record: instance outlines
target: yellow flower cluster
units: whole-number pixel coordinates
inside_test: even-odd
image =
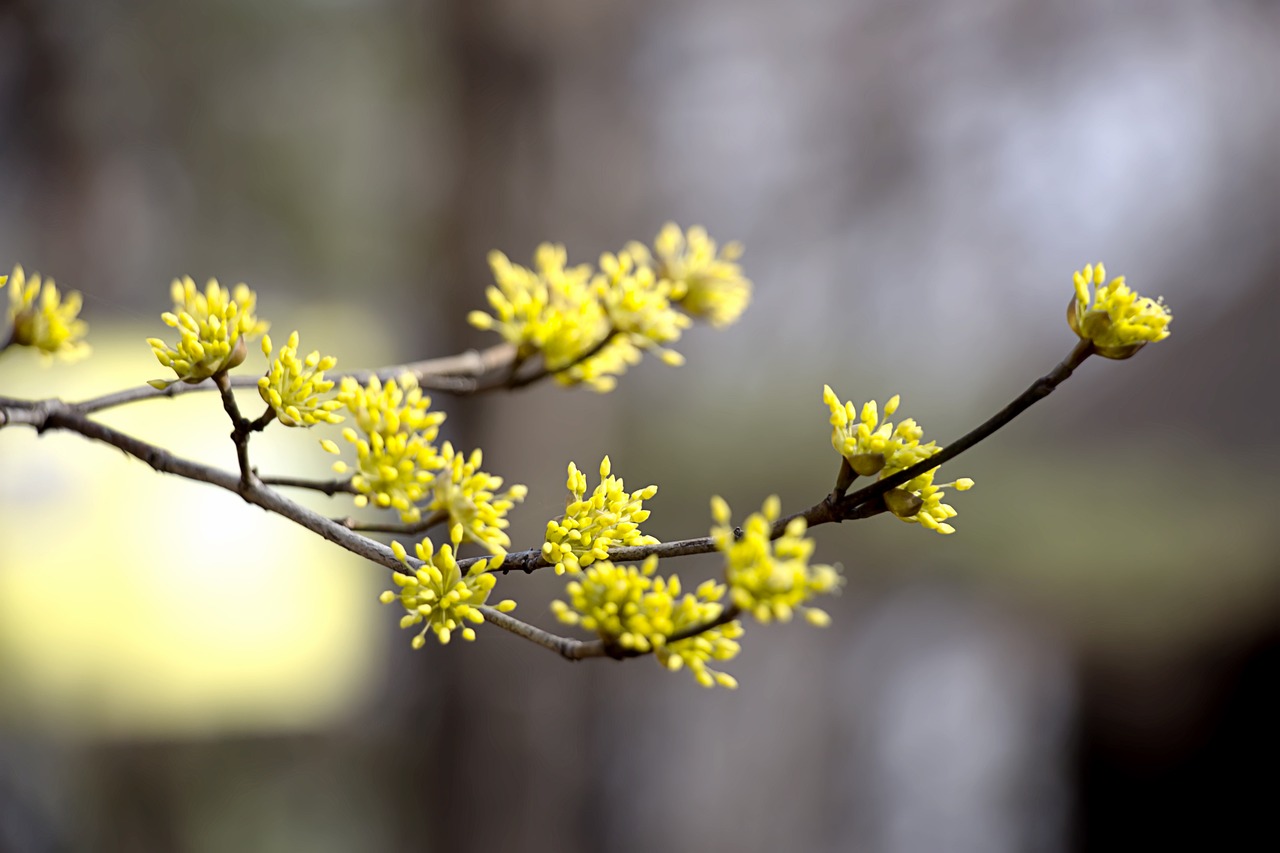
[[[676,223],[666,223],[655,240],[654,251],[657,257],[657,276],[673,283],[673,298],[683,310],[695,317],[709,321],[714,326],[721,327],[736,321],[750,302],[753,284],[745,278],[738,262],[743,250],[739,243],[731,242],[718,251],[716,242],[710,238],[704,228],[696,226],[684,233]],[[651,264],[650,256],[642,245],[632,243],[628,248],[642,263]]]
[[[586,265],[567,267],[567,253],[563,246],[543,244],[536,249],[533,270],[514,264],[500,251],[490,252],[489,260],[497,285],[487,288],[487,298],[494,311],[494,317],[479,311],[470,312],[468,319],[477,328],[495,330],[516,347],[521,359],[541,352],[547,370],[560,371],[574,363],[580,356],[600,344],[611,331],[604,307],[595,296],[591,285],[592,269]]]
[[[974,481],[969,478],[961,478],[949,483],[936,484],[932,481],[939,468],[934,468],[910,480],[902,486],[891,490],[885,494],[885,503],[894,515],[905,522],[917,522],[928,529],[941,534],[952,534],[956,529],[946,521],[956,516],[957,512],[951,505],[941,502],[945,494],[944,489],[954,488],[958,491],[965,491],[973,487]]]
[[[800,517],[788,523],[784,534],[775,540],[771,538],[773,524],[780,516],[780,501],[775,495],[766,499],[761,512],[751,514],[743,525],[741,538],[736,538],[728,504],[720,496],[712,497],[711,508],[716,525],[712,527],[711,534],[717,549],[726,555],[726,577],[731,601],[743,611],[766,623],[772,620],[789,621],[797,610],[812,624],[822,627],[829,623],[829,614],[806,603],[817,595],[835,592],[843,582],[834,566],[808,564],[815,544],[804,535],[808,524]]]
[[[349,412],[355,425],[343,428],[342,437],[356,448],[357,458],[356,472],[350,481],[358,493],[355,499],[356,506],[373,505],[397,510],[403,522],[415,522],[421,518],[420,502],[427,494],[443,461],[433,442],[445,417],[443,413],[429,411],[430,398],[423,395],[414,378],[408,374],[399,380],[391,379],[384,384],[375,375],[365,387],[351,378],[343,378],[337,398]],[[335,455],[341,452],[336,442],[325,440],[321,446]],[[339,461],[332,466],[335,473],[344,474],[350,470],[345,462]]]
[[[336,359],[330,356],[321,357],[318,351],[313,351],[303,359],[298,358],[299,333],[295,330],[270,364],[267,375],[259,379],[258,386],[261,397],[271,407],[280,423],[288,427],[303,426],[309,427],[319,422],[338,423],[344,419],[334,411],[343,407],[342,401],[337,399],[320,400],[320,396],[332,390],[335,382],[325,379],[324,372],[336,366]],[[271,360],[272,346],[270,336],[263,336],[262,352]]]
[[[694,317],[703,317],[720,327],[738,318],[750,300],[751,285],[736,262],[741,248],[733,244],[719,252],[701,227],[690,229],[687,236],[673,223],[661,231],[652,253],[640,243],[630,243],[622,252],[602,255],[598,270],[586,265],[568,267],[565,247],[543,243],[535,252],[533,269],[514,264],[500,251],[489,255],[496,284],[485,292],[493,313],[473,311],[468,320],[478,328],[496,331],[516,347],[520,360],[540,354],[545,368],[563,384],[585,384],[597,391],[610,391],[616,384],[616,378],[650,350],[667,364],[680,365],[684,359],[667,345],[675,343]]]
[[[658,277],[654,269],[638,261],[636,255],[624,250],[616,255],[607,253],[602,255],[600,263],[601,276],[596,279],[596,289],[615,330],[628,335],[631,343],[638,349],[653,350],[667,365],[680,366],[684,357],[662,345],[677,342],[683,331],[692,325],[691,318],[674,307],[670,300],[674,285],[670,280]]]
[[[880,421],[876,401],[872,400],[863,405],[860,414],[852,402],[842,403],[829,385],[824,385],[823,398],[830,410],[830,422],[832,426],[832,444],[835,450],[849,461],[852,468],[859,476],[871,476],[887,469],[891,472],[903,469],[938,452],[935,442],[920,443],[924,430],[912,419],[906,419],[895,425],[888,420]],[[885,418],[894,415],[900,403],[900,396],[894,395],[884,405]]]
[[[660,664],[674,672],[686,667],[703,687],[719,685],[731,689],[738,687],[736,679],[729,674],[711,669],[707,664],[713,661],[725,661],[736,657],[740,650],[738,640],[744,632],[741,622],[734,620],[685,639],[667,643],[656,649],[655,654]],[[684,595],[674,606],[670,617],[675,633],[697,626],[707,624],[720,616],[723,611],[722,601],[726,587],[713,581],[707,581],[697,587],[696,595]]]
[[[586,476],[571,462],[568,467],[567,487],[571,493],[563,518],[548,522],[542,553],[545,560],[554,566],[557,574],[580,571],[598,560],[607,560],[609,548],[625,546],[655,544],[657,539],[640,533],[639,525],[648,519],[650,512],[643,508],[643,501],[651,499],[658,489],[654,485],[628,493],[621,478],[611,476],[611,464],[607,455],[600,465],[601,482],[590,497],[586,497]]]
[[[505,531],[509,524],[506,515],[516,502],[524,500],[528,487],[518,484],[501,493],[495,492],[503,485],[503,479],[479,470],[482,459],[482,450],[474,449],[469,458],[455,452],[451,443],[446,441],[441,448],[441,471],[435,474],[428,511],[446,511],[449,517],[449,527],[457,541],[468,540],[478,543],[495,555],[503,555],[511,540]]]
[[[441,644],[447,644],[455,631],[461,628],[461,636],[468,641],[475,639],[475,630],[467,623],[480,624],[485,619],[478,607],[485,604],[496,582],[496,576],[487,569],[498,567],[502,558],[479,560],[464,575],[458,567],[453,546],[444,543],[436,552],[430,538],[418,542],[415,551],[422,564],[415,569],[410,563],[405,548],[398,542],[393,542],[391,547],[396,556],[408,569],[407,573],[395,572],[392,579],[399,589],[382,592],[380,599],[385,605],[398,600],[407,612],[400,622],[402,629],[426,622],[422,629],[412,640],[412,648],[419,649],[424,645],[427,632],[432,630]],[[515,608],[515,601],[503,600],[496,605],[497,610],[507,612]]]
[[[11,344],[31,347],[39,351],[44,357],[57,356],[66,360],[78,359],[88,354],[90,349],[84,338],[87,332],[87,323],[77,318],[83,302],[79,292],[71,291],[64,298],[50,277],[43,281],[37,272],[28,280],[20,264],[13,269],[8,314],[11,329],[8,340]],[[9,276],[0,276],[0,287],[6,286]]]
[[[1139,295],[1128,287],[1123,276],[1116,277],[1107,284],[1105,267],[1100,263],[1075,272],[1073,278],[1076,294],[1068,308],[1068,324],[1081,339],[1091,341],[1097,353],[1108,358],[1121,359],[1130,357],[1147,343],[1163,340],[1169,336],[1170,312],[1161,299],[1154,300]]]
[[[666,620],[673,592],[668,589],[668,580],[655,576],[657,558],[651,557],[641,566],[615,564],[607,560],[596,562],[566,586],[569,602],[554,600],[551,607],[558,619],[565,624],[578,625],[616,643],[623,648],[639,652],[650,652],[664,641],[667,634],[675,630]],[[673,576],[672,580],[678,592],[678,580]]]
[[[162,314],[162,321],[179,332],[179,342],[175,348],[160,339],[150,337],[147,341],[161,365],[174,369],[178,381],[196,383],[240,365],[247,355],[247,342],[266,332],[270,324],[255,317],[256,295],[244,283],[238,284],[230,291],[220,286],[216,279],[210,279],[202,294],[189,276],[171,283],[171,295],[175,304],[174,311]],[[162,389],[173,382],[154,379],[149,384]]]
[[[551,609],[562,623],[579,626],[624,649],[639,653],[654,652],[661,665],[673,671],[687,666],[701,684],[709,687],[718,684],[732,688],[738,685],[732,676],[710,669],[707,662],[733,659],[740,649],[736,639],[742,632],[741,624],[735,621],[669,645],[666,639],[681,630],[709,623],[721,615],[724,587],[712,581],[701,584],[695,594],[683,594],[679,578],[673,575],[668,578],[656,577],[657,557],[650,557],[640,566],[614,564],[607,560],[596,562],[565,586],[569,601],[553,600]]]
[[[868,401],[859,411],[852,402],[842,402],[829,385],[824,385],[823,399],[830,411],[833,447],[844,457],[857,475],[887,477],[934,455],[942,449],[932,441],[922,444],[923,430],[913,419],[906,419],[895,425],[887,420],[881,421],[876,400]],[[922,527],[944,534],[954,533],[954,527],[945,522],[957,514],[953,507],[942,502],[945,488],[953,487],[962,492],[972,487],[975,481],[964,477],[951,483],[934,484],[935,468],[886,493],[885,503],[894,515],[904,521],[921,523]],[[894,395],[884,405],[885,417],[893,416],[900,403],[900,396]]]

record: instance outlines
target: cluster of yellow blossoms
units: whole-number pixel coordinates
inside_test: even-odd
[[[738,262],[743,250],[741,244],[732,241],[719,250],[704,228],[695,225],[685,233],[674,223],[666,223],[655,240],[653,256],[642,243],[632,242],[626,248],[641,265],[655,267],[659,278],[673,282],[673,299],[691,316],[706,320],[717,328],[735,322],[750,302],[752,285],[744,276]]]
[[[65,360],[75,360],[88,354],[91,347],[84,341],[88,325],[78,317],[83,302],[79,292],[71,291],[64,298],[50,277],[42,281],[38,272],[27,278],[21,265],[13,269],[7,315],[10,328],[8,341],[0,349],[9,344],[32,347],[46,357],[57,356]],[[5,287],[11,276],[0,275],[0,288]]]
[[[375,375],[365,387],[350,377],[342,379],[338,399],[351,416],[354,424],[343,429],[342,437],[354,446],[357,456],[356,470],[350,481],[358,493],[355,500],[357,506],[373,505],[398,510],[403,521],[416,521],[422,516],[418,502],[423,500],[441,462],[434,440],[445,417],[444,413],[429,411],[431,399],[424,395],[411,375],[382,383]],[[334,473],[347,474],[352,470],[345,461],[338,461],[333,464]],[[330,453],[340,454],[336,442],[324,441],[321,446]]]
[[[842,402],[830,386],[824,386],[823,398],[831,413],[832,445],[857,475],[887,477],[934,455],[942,449],[932,441],[922,444],[923,430],[913,419],[906,419],[895,425],[890,421],[880,419],[878,405],[874,400],[865,403],[859,411],[852,402]],[[942,502],[945,487],[963,491],[973,488],[974,481],[966,477],[947,484],[934,484],[935,468],[886,493],[885,502],[890,511],[901,520],[913,523],[942,534],[954,533],[954,527],[946,521],[957,514],[953,507]],[[900,396],[894,395],[884,405],[885,417],[893,416],[900,403]]]
[[[340,423],[344,418],[334,412],[344,404],[338,399],[321,400],[320,396],[331,391],[335,383],[324,378],[324,372],[336,366],[336,359],[331,356],[322,357],[318,351],[313,351],[303,359],[298,358],[299,335],[295,330],[269,366],[267,375],[259,379],[258,386],[261,398],[271,406],[277,419],[286,427],[311,426],[319,422]],[[270,336],[263,336],[262,352],[271,360],[272,347]]]
[[[247,342],[268,331],[269,323],[255,317],[256,295],[242,282],[229,291],[211,278],[202,294],[189,276],[171,283],[174,311],[162,314],[163,323],[179,331],[179,341],[174,347],[159,338],[151,338],[147,341],[159,362],[176,373],[176,381],[154,380],[149,383],[162,389],[174,381],[197,383],[242,364],[248,353]]]
[[[932,441],[922,445],[923,429],[912,419],[906,419],[895,425],[888,420],[880,421],[877,402],[872,400],[862,406],[860,413],[851,401],[842,404],[830,385],[824,385],[823,399],[831,410],[832,443],[837,452],[847,459],[855,473],[861,476],[872,476],[886,469],[901,470],[936,453],[940,448]],[[885,418],[892,416],[900,406],[900,396],[894,395],[884,405]]]
[[[449,528],[459,539],[478,543],[494,554],[503,554],[510,541],[505,531],[507,512],[527,495],[527,488],[519,484],[499,493],[503,480],[478,469],[483,455],[477,450],[467,457],[457,453],[448,441],[439,449],[434,443],[445,413],[430,411],[430,401],[410,374],[383,383],[375,376],[364,386],[349,377],[343,379],[337,398],[355,423],[343,429],[341,436],[355,448],[357,460],[351,479],[356,505],[395,509],[406,524],[420,520],[424,511],[446,513]],[[341,459],[332,466],[336,474],[351,474],[352,468]],[[337,443],[326,439],[321,446],[330,453],[342,453]]]
[[[415,551],[421,563],[416,569],[410,562],[405,547],[398,542],[393,542],[390,548],[409,572],[395,572],[392,579],[400,591],[387,590],[379,598],[385,605],[399,600],[406,613],[401,620],[401,629],[424,623],[424,627],[412,640],[412,648],[419,649],[424,645],[427,632],[432,630],[441,644],[447,644],[455,631],[461,628],[461,636],[468,641],[475,639],[475,630],[467,623],[478,624],[484,621],[483,613],[478,608],[486,603],[496,581],[496,576],[489,570],[502,564],[502,556],[476,561],[464,575],[458,565],[454,553],[459,542],[455,537],[452,545],[444,544],[436,551],[431,540],[427,538],[416,544]],[[507,613],[516,607],[515,601],[504,600],[494,605],[497,610]]]
[[[528,491],[526,486],[517,484],[502,492],[496,492],[503,485],[503,478],[478,470],[482,460],[482,450],[474,449],[468,458],[455,452],[451,443],[446,441],[441,448],[440,469],[433,480],[428,511],[447,513],[455,539],[477,542],[494,554],[502,554],[511,542],[505,530],[509,524],[506,515],[515,503],[524,500]]]
[[[523,485],[498,492],[503,480],[479,470],[480,451],[465,459],[446,443],[443,454],[434,443],[445,415],[430,410],[430,398],[424,395],[411,375],[382,382],[375,376],[365,385],[345,376],[335,396],[327,397],[335,385],[324,373],[336,367],[336,359],[313,351],[303,359],[298,356],[299,336],[295,330],[272,359],[272,340],[265,336],[261,348],[270,361],[266,375],[257,382],[260,395],[283,425],[309,427],[319,423],[342,423],[344,409],[354,422],[342,431],[342,437],[354,447],[357,459],[353,467],[340,460],[332,467],[338,474],[349,474],[357,505],[394,509],[405,523],[420,521],[424,510],[445,513],[449,528],[461,538],[481,544],[493,554],[503,554],[508,544],[506,512],[528,492]],[[179,330],[180,340],[175,348],[158,339],[148,340],[159,361],[175,371],[179,380],[194,383],[237,367],[245,358],[247,340],[265,332],[268,324],[255,318],[256,295],[242,283],[230,292],[212,280],[202,294],[189,277],[172,284],[176,312],[163,314],[165,323]],[[341,454],[338,443],[325,439],[320,445],[330,453]],[[151,384],[162,388],[171,383],[157,380]]]
[[[705,318],[718,327],[736,320],[750,300],[751,286],[737,262],[742,250],[734,243],[719,249],[702,228],[691,228],[686,235],[676,224],[665,225],[652,250],[633,242],[617,254],[603,254],[598,270],[586,265],[568,267],[565,247],[545,243],[536,248],[532,270],[513,263],[499,251],[489,255],[496,284],[486,291],[493,314],[473,311],[468,320],[478,328],[495,330],[516,347],[521,361],[540,354],[544,365],[563,385],[584,384],[598,391],[609,391],[616,386],[616,378],[650,350],[670,365],[682,364],[682,357],[666,345],[676,342],[694,318]]]
[[[1104,264],[1099,263],[1075,272],[1073,279],[1076,294],[1069,306],[1067,316],[1070,327],[1079,337],[1092,343],[1097,354],[1114,359],[1129,358],[1147,343],[1168,338],[1171,315],[1161,299],[1154,300],[1139,295],[1126,285],[1124,276],[1116,277],[1107,284]],[[1090,299],[1090,286],[1095,290]]]
[[[738,654],[740,647],[736,640],[742,633],[742,625],[735,620],[708,629],[685,639],[668,642],[668,638],[685,630],[711,624],[723,614],[724,586],[710,580],[700,585],[694,593],[684,594],[678,576],[656,577],[657,557],[650,557],[641,565],[616,565],[606,560],[597,562],[567,583],[568,602],[553,600],[552,609],[561,622],[595,632],[622,649],[641,654],[653,652],[661,665],[673,671],[687,667],[703,686],[737,687],[737,682],[731,675],[708,668],[708,662],[730,660]]]
[[[649,518],[650,512],[643,508],[643,501],[651,499],[658,489],[654,485],[627,493],[622,479],[611,475],[611,463],[606,455],[600,466],[601,481],[590,497],[586,497],[586,476],[571,462],[568,467],[567,487],[571,493],[563,517],[548,522],[542,551],[544,559],[555,567],[556,573],[577,572],[598,560],[607,559],[609,548],[638,545],[655,544],[657,540],[640,532],[639,525]]]
[[[803,518],[796,518],[789,521],[782,536],[773,540],[773,528],[780,515],[780,502],[776,495],[766,498],[761,512],[750,514],[741,529],[741,536],[735,536],[729,505],[717,495],[711,502],[712,515],[716,523],[711,532],[716,548],[726,556],[726,578],[732,603],[761,622],[789,621],[798,610],[812,625],[825,626],[830,622],[827,612],[807,604],[816,595],[834,593],[842,583],[838,569],[829,565],[809,565],[815,543],[804,536],[808,525]]]
[[[745,632],[740,621],[734,620],[680,640],[667,642],[656,648],[655,655],[659,663],[674,672],[687,667],[701,686],[710,687],[717,685],[732,689],[737,687],[737,679],[726,673],[711,669],[707,664],[713,661],[726,661],[735,658],[741,649],[738,640]],[[696,588],[695,594],[681,596],[674,604],[670,617],[674,635],[700,627],[720,618],[723,611],[722,601],[726,587],[714,581],[705,581]],[[673,576],[671,581],[679,581]]]

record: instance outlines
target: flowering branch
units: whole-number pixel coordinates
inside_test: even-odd
[[[1069,355],[1052,370],[1032,383],[1024,392],[983,423],[930,457],[882,479],[832,503],[832,513],[836,521],[854,517],[861,509],[869,507],[891,489],[902,485],[919,475],[957,457],[1001,429],[1034,404],[1048,396],[1078,368],[1096,350],[1091,341],[1085,339],[1077,342]]]
[[[1169,313],[1162,302],[1141,297],[1097,264],[1076,273],[1067,323],[1080,340],[1068,357],[997,413],[950,445],[939,448],[913,419],[890,422],[901,400],[856,406],[823,389],[840,464],[833,489],[814,505],[785,517],[775,496],[735,527],[728,504],[713,496],[711,536],[662,543],[641,532],[656,485],[628,492],[605,456],[594,491],[574,462],[568,465],[566,512],[548,523],[542,547],[508,554],[507,514],[528,492],[480,469],[483,454],[434,443],[445,414],[434,410],[423,389],[465,394],[522,388],[547,378],[604,392],[647,352],[674,366],[684,359],[670,347],[697,318],[719,327],[735,320],[748,303],[752,284],[742,276],[735,243],[719,249],[702,230],[667,225],[650,248],[637,244],[601,257],[598,267],[568,265],[564,247],[542,245],[530,269],[491,254],[496,285],[487,291],[492,313],[472,312],[471,324],[500,333],[505,342],[482,351],[326,377],[337,361],[316,351],[302,356],[297,331],[275,352],[251,290],[242,284],[228,290],[211,280],[202,292],[190,278],[173,282],[174,310],[161,315],[178,340],[148,339],[156,358],[175,378],[82,401],[0,399],[0,425],[67,430],[118,448],[156,470],[226,489],[390,571],[394,585],[380,600],[402,606],[401,627],[421,626],[411,645],[477,636],[472,625],[486,621],[570,660],[653,656],[668,670],[688,669],[704,686],[736,687],[735,678],[708,665],[737,655],[743,619],[788,621],[797,614],[818,627],[831,621],[811,600],[838,590],[843,581],[837,567],[810,563],[814,547],[808,528],[887,513],[943,535],[954,532],[943,489],[971,489],[972,479],[935,483],[938,468],[998,431],[1065,381],[1091,355],[1121,360],[1168,336]],[[94,420],[92,414],[131,402],[216,388],[231,424],[239,471],[229,472],[186,459]],[[46,357],[79,357],[87,352],[78,294],[62,295],[51,281],[25,277],[19,266],[14,272],[5,345],[32,346]],[[250,438],[274,422],[291,429],[347,421],[341,438],[355,449],[356,462],[334,462],[337,479],[259,478],[249,459]],[[515,601],[488,602],[499,575],[549,568],[569,576],[564,598],[551,604],[557,619],[595,633],[593,640],[564,638],[511,616]],[[275,486],[354,496],[354,504],[396,510],[399,523],[325,517],[283,496]],[[656,574],[660,559],[712,552],[724,554],[723,580],[706,580],[687,593],[679,576]],[[415,557],[397,540],[386,546],[361,533],[417,535],[446,525],[448,541],[437,548],[428,537],[414,544]],[[232,377],[258,335],[271,364],[262,378]],[[255,420],[243,416],[233,390],[255,386],[268,408]],[[458,559],[463,542],[487,554]],[[875,478],[869,486],[848,493],[859,476]],[[319,442],[329,454],[343,453],[335,440]]]
[[[404,568],[391,548],[357,533],[347,525],[324,517],[284,497],[267,486],[267,480],[245,480],[235,474],[187,459],[89,418],[74,405],[47,399],[29,407],[0,406],[0,427],[23,424],[33,427],[39,433],[54,429],[70,431],[117,448],[160,472],[215,486],[240,495],[247,502],[284,517],[361,557],[393,570]],[[605,657],[635,657],[614,653],[601,641],[584,642],[557,636],[486,605],[482,608],[486,621],[553,651],[570,660]],[[702,629],[681,632],[681,636],[672,635],[673,641],[690,637],[723,624],[726,620],[708,624]]]

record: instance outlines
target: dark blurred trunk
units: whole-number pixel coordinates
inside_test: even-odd
[[[455,641],[445,650],[430,642],[422,651],[410,652],[407,636],[398,637],[394,681],[407,691],[400,709],[400,726],[410,730],[431,719],[426,736],[398,743],[413,753],[395,756],[389,792],[400,801],[397,848],[407,850],[497,850],[525,846],[572,851],[572,831],[553,813],[529,814],[530,806],[541,798],[526,780],[537,779],[542,790],[564,787],[532,752],[523,719],[528,679],[495,677],[515,649],[509,639],[487,630],[476,644]],[[452,199],[432,241],[438,250],[426,253],[421,277],[441,281],[413,310],[420,316],[437,315],[439,333],[418,356],[460,351],[482,342],[461,318],[482,305],[484,288],[490,283],[485,258],[490,248],[502,246],[516,258],[541,232],[536,184],[548,170],[545,103],[549,73],[546,56],[504,38],[491,2],[448,0],[426,26],[445,28],[431,40],[449,47],[448,69],[454,74],[450,122],[455,136]],[[484,424],[507,401],[496,398],[440,398],[438,405],[449,413],[441,434],[463,452],[488,445],[495,432]],[[537,838],[511,835],[516,827],[545,829]],[[426,73],[440,73],[435,60]]]

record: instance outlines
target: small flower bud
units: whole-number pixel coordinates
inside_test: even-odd
[[[247,340],[244,336],[240,336],[226,359],[225,359],[219,372],[225,372],[238,366],[244,361],[247,356],[248,350]]]
[[[874,452],[854,454],[850,459],[850,464],[854,472],[861,476],[870,476],[878,473],[883,469],[886,460],[883,453]]]
[[[884,495],[885,504],[894,515],[903,518],[913,517],[919,512],[923,505],[923,499],[918,495],[901,488],[891,490]]]

